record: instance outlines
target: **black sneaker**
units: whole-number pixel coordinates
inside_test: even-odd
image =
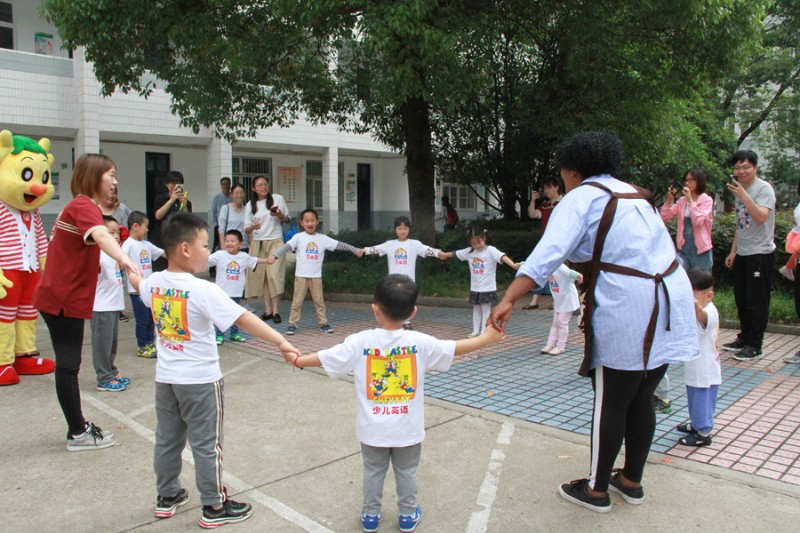
[[[616,469],[612,471],[612,476],[609,482],[609,490],[618,493],[628,503],[634,505],[639,505],[643,503],[645,498],[642,486],[631,488],[626,488],[621,483],[621,477],[622,473],[620,469]]]
[[[746,343],[741,339],[737,338],[737,339],[729,343],[723,344],[723,348],[727,350],[732,351],[740,350],[746,346]]]
[[[211,506],[203,506],[202,515],[199,521],[199,525],[204,528],[209,529],[230,523],[234,523],[243,521],[249,518],[253,514],[253,509],[251,505],[247,503],[241,503],[230,499],[226,499],[221,508],[216,510]]]
[[[565,499],[571,502],[596,512],[603,513],[608,513],[611,509],[611,503],[608,494],[598,498],[594,498],[588,495],[586,491],[589,481],[588,479],[579,479],[571,482],[562,484],[559,488],[560,495]]]
[[[174,497],[168,497],[158,496],[156,508],[154,514],[155,517],[160,518],[169,518],[173,516],[177,508],[188,502],[189,498],[188,491],[182,487]]]
[[[275,313],[274,314],[272,317],[273,323],[278,324],[282,322],[282,319],[280,315],[281,314]]]
[[[263,321],[265,321],[265,322],[273,319],[273,314],[271,314],[267,315],[266,313],[262,313],[259,318]]]
[[[678,442],[682,445],[696,447],[701,447],[710,445],[712,442],[710,435],[706,436],[701,435],[695,431],[688,435],[679,439]]]
[[[762,349],[757,349],[751,346],[745,346],[743,349],[734,355],[734,359],[741,361],[753,361],[761,359],[763,356]]]

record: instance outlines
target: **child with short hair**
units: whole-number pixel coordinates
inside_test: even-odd
[[[128,219],[129,237],[122,245],[122,249],[140,268],[144,278],[147,279],[153,272],[153,262],[164,254],[164,250],[146,240],[149,222],[147,215],[139,211],[132,211]],[[141,298],[132,283],[128,279],[128,290],[134,314],[136,339],[138,347],[137,356],[147,358],[156,358],[154,321],[152,315],[143,304]]]
[[[409,239],[409,234],[411,230],[411,220],[406,216],[398,216],[394,222],[395,232],[397,239],[387,241],[382,244],[365,248],[365,255],[386,255],[388,262],[388,274],[405,274],[414,281],[417,258],[439,257],[441,250],[426,245],[415,239]],[[410,320],[404,324],[404,329],[411,329]]]
[[[291,362],[297,367],[322,366],[331,378],[343,378],[352,373],[358,402],[356,432],[361,445],[363,464],[363,503],[361,516],[363,532],[376,532],[379,526],[384,479],[390,463],[394,469],[399,511],[399,525],[402,532],[412,532],[421,519],[421,509],[417,502],[417,477],[422,441],[425,437],[424,412],[424,377],[427,370],[447,371],[454,356],[471,352],[503,339],[503,334],[493,328],[487,329],[480,337],[455,341],[444,341],[422,333],[403,329],[404,320],[415,315],[418,286],[408,276],[392,274],[381,279],[375,291],[372,309],[379,328],[359,332],[347,337],[343,343],[311,355],[298,357]]]
[[[243,296],[246,282],[245,271],[254,270],[259,263],[266,263],[266,258],[259,258],[250,255],[240,250],[243,243],[243,236],[241,232],[235,229],[224,232],[223,249],[211,254],[208,261],[209,266],[215,267],[215,282],[237,305]],[[229,330],[230,340],[234,342],[245,342],[246,338],[239,331],[238,325],[232,324]],[[221,345],[224,341],[224,333],[215,326],[216,344]]]
[[[488,231],[477,227],[471,227],[466,235],[471,246],[454,252],[443,252],[439,255],[442,260],[454,257],[458,259],[469,263],[471,276],[469,301],[473,306],[473,330],[467,337],[476,337],[485,331],[487,321],[490,315],[492,304],[497,303],[496,282],[496,272],[497,264],[501,262],[518,271],[520,264],[512,261],[507,255],[488,243]]]
[[[719,314],[712,301],[714,296],[714,281],[711,273],[703,269],[693,268],[687,272],[694,294],[700,357],[684,362],[684,374],[687,394],[690,422],[678,425],[677,430],[689,434],[679,439],[679,444],[698,447],[710,445],[712,441],[710,434],[713,428],[715,407],[718,389],[722,381],[720,358],[717,348],[717,339],[719,328]]]
[[[124,296],[122,290],[122,277],[119,263],[101,250],[100,257],[100,265],[95,294],[91,321],[92,349],[92,359],[96,374],[98,391],[117,392],[124,391],[130,382],[129,378],[121,376],[115,364],[117,352],[119,316],[124,307]],[[102,215],[107,228],[119,243],[120,237],[120,226],[116,219],[108,215]]]
[[[569,269],[565,264],[561,264],[549,277],[549,284],[553,300],[554,309],[553,314],[553,321],[545,347],[540,350],[541,353],[552,355],[560,355],[564,353],[569,332],[569,322],[574,311],[580,308],[578,292],[575,281],[582,282],[583,277],[579,272]]]
[[[152,310],[158,324],[158,355],[155,374],[157,426],[155,436],[154,467],[157,478],[158,499],[154,515],[158,518],[168,518],[174,515],[176,508],[188,502],[188,492],[181,485],[179,477],[182,465],[181,454],[188,438],[194,458],[196,482],[203,508],[199,524],[206,529],[245,520],[253,513],[252,505],[230,500],[222,483],[223,401],[223,382],[212,324],[223,330],[235,323],[260,339],[275,344],[289,363],[301,354],[277,332],[230,299],[220,287],[193,275],[207,269],[209,254],[207,224],[192,213],[177,213],[165,224],[161,237],[168,260],[168,269],[145,279],[138,275],[130,275],[131,284],[138,290],[144,305]]]
[[[271,265],[289,251],[296,251],[297,255],[292,306],[286,335],[295,335],[301,317],[302,307],[306,294],[310,291],[315,308],[320,331],[324,333],[334,333],[333,329],[328,323],[326,315],[326,308],[323,297],[322,274],[322,268],[326,251],[348,251],[361,258],[365,251],[322,234],[315,233],[319,220],[317,212],[312,209],[305,209],[300,216],[300,224],[303,230],[297,233],[287,242],[266,259],[267,264]]]

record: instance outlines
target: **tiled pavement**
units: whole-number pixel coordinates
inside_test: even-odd
[[[722,352],[723,382],[720,386],[712,445],[704,448],[693,448],[679,445],[675,425],[689,420],[681,366],[669,369],[673,413],[659,416],[653,451],[800,486],[800,365],[786,365],[782,356],[800,350],[800,336],[768,333],[764,346],[765,358],[755,362],[738,362],[727,352]],[[585,435],[590,431],[592,393],[589,380],[576,375],[582,353],[582,337],[573,318],[567,352],[559,357],[539,354],[549,331],[552,315],[546,310],[548,299],[542,298],[542,309],[535,311],[516,310],[509,324],[506,342],[458,358],[450,371],[427,377],[427,394],[433,397]],[[328,318],[335,331],[333,335],[322,334],[317,328],[312,304],[307,300],[297,336],[290,340],[306,354],[330,346],[349,334],[375,325],[369,304],[328,302]],[[414,328],[441,338],[464,338],[471,330],[471,308],[421,307],[413,322]],[[719,338],[720,345],[734,339],[736,331],[723,329]],[[261,341],[250,340],[246,345],[258,350]],[[283,324],[275,326],[281,333],[285,331],[287,312]],[[281,308],[288,312],[288,302]]]

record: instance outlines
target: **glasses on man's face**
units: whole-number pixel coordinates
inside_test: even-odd
[[[749,171],[755,168],[751,165],[738,165],[733,167],[734,172],[735,171]]]

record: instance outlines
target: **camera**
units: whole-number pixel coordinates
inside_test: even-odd
[[[669,191],[672,196],[676,197],[681,193],[682,189],[682,185],[675,181],[674,181],[670,184],[669,189]]]

